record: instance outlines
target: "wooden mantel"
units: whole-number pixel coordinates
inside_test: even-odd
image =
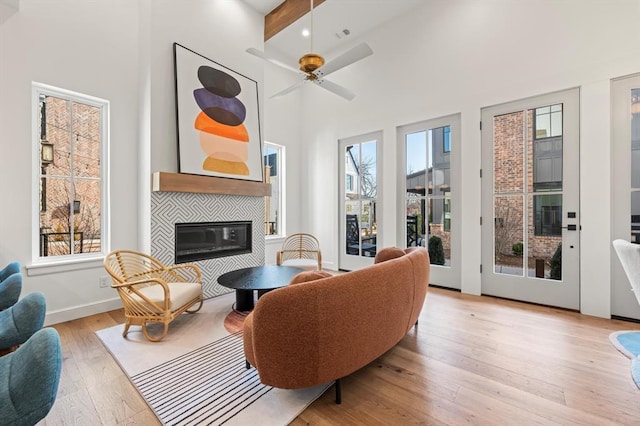
[[[271,195],[271,185],[267,183],[207,176],[177,173],[161,172],[153,172],[152,191],[157,192],[175,192],[206,193],[230,195],[263,196],[267,196]]]

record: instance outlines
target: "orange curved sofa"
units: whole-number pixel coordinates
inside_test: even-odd
[[[306,271],[295,277],[289,286],[266,293],[257,302],[254,311],[246,317],[243,329],[244,350],[248,365],[255,367],[263,384],[286,389],[296,389],[336,381],[336,402],[340,403],[339,379],[346,376],[367,365],[396,345],[416,323],[424,303],[428,287],[430,268],[428,252],[423,248],[400,249],[392,247],[379,250],[374,265],[358,270],[333,276],[323,271]]]

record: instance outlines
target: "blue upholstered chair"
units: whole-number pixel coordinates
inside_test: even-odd
[[[44,322],[46,310],[46,303],[44,295],[38,292],[27,294],[14,305],[0,312],[0,349],[8,349],[26,342],[33,334],[42,328]]]
[[[3,310],[13,305],[18,301],[22,288],[22,276],[20,273],[20,264],[17,262],[10,262],[5,268],[0,271],[0,310]]]
[[[38,331],[14,352],[0,358],[0,425],[34,425],[48,414],[55,401],[60,377],[62,360],[61,346],[59,336],[56,330],[52,328],[46,328]]]
[[[20,263],[16,261],[9,263],[4,269],[0,270],[0,282],[3,281],[12,274],[20,272]]]

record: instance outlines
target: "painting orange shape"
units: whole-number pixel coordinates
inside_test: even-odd
[[[197,116],[194,125],[195,129],[205,132],[240,141],[245,142],[249,142],[249,136],[245,126],[242,124],[235,126],[224,125],[213,120],[203,112],[200,112]]]
[[[228,174],[238,175],[242,175],[246,176],[249,175],[249,170],[246,164],[242,162],[234,162],[222,160],[210,157],[207,157],[204,162],[202,166],[203,170]]]

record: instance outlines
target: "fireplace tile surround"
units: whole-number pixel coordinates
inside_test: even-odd
[[[187,222],[217,222],[252,221],[252,253],[210,259],[193,262],[201,268],[203,276],[203,290],[205,298],[213,297],[233,291],[217,284],[217,278],[224,273],[241,268],[263,265],[265,252],[265,239],[261,231],[264,227],[264,197],[258,196],[232,195],[178,192],[151,192],[151,254],[165,264],[174,264],[175,234],[175,224]]]

